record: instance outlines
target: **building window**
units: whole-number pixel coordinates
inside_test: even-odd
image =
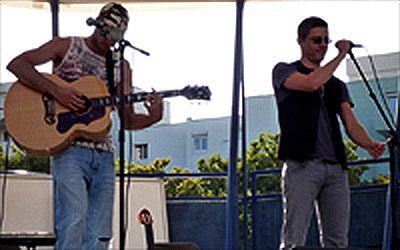
[[[389,108],[391,110],[392,114],[397,114],[398,110],[398,94],[395,92],[390,92],[392,93],[387,93],[387,96]]]
[[[194,149],[196,151],[206,151],[208,148],[208,140],[207,135],[195,135],[194,137],[193,135]]]
[[[148,145],[146,144],[136,144],[135,147],[135,152],[136,160],[143,160],[148,158]]]

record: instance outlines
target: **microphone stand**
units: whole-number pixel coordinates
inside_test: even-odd
[[[379,103],[373,91],[355,58],[351,50],[349,54],[353,62],[364,82],[369,92],[370,97],[372,98],[387,126],[389,130],[389,137],[387,141],[387,144],[389,148],[390,160],[390,204],[391,212],[389,216],[391,219],[391,225],[392,229],[390,233],[392,237],[392,243],[391,241],[392,249],[399,249],[399,241],[397,233],[397,223],[396,212],[398,192],[398,169],[396,165],[395,152],[397,151],[398,141],[399,137],[389,120],[382,107]]]
[[[119,163],[120,171],[120,180],[119,184],[120,198],[119,206],[120,218],[120,225],[119,229],[120,235],[120,250],[125,250],[125,228],[124,217],[125,199],[124,201],[125,193],[124,187],[125,175],[124,167],[125,149],[125,132],[124,128],[125,120],[125,108],[126,100],[124,90],[124,54],[125,47],[129,47],[142,53],[148,56],[151,54],[130,44],[130,42],[123,39],[117,42],[119,46],[117,50],[119,51],[120,67],[120,103],[119,101],[120,109],[120,119],[119,142],[120,146],[119,155],[120,159]]]

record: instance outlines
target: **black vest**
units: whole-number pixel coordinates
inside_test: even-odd
[[[290,159],[295,160],[302,161],[306,160],[315,149],[318,125],[318,121],[321,102],[319,91],[309,92],[290,90],[291,93],[280,103],[278,103],[279,119],[281,130],[281,135],[278,153],[278,158],[284,160]],[[332,140],[338,162],[346,169],[346,160],[344,148],[337,115],[340,111],[341,81],[333,76],[324,86],[324,96],[323,100],[327,109],[332,129]],[[308,74],[313,71],[305,67],[300,61],[292,63],[296,68],[299,73]]]

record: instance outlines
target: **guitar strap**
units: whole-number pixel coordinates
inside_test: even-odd
[[[116,61],[113,58],[113,54],[111,50],[112,49],[108,49],[106,55],[106,67],[108,86],[108,90],[111,96],[113,96],[115,95],[115,91],[114,74],[114,66]]]

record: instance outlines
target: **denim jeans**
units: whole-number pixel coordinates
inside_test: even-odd
[[[284,217],[283,220],[281,243],[280,249],[291,249],[294,247],[304,246],[312,214],[315,206],[319,226],[321,247],[325,247],[340,248],[347,247],[348,240],[347,236],[349,227],[350,215],[350,193],[346,170],[343,169],[340,164],[332,164],[324,162],[316,162],[307,160],[303,162],[288,160],[284,165],[282,172],[282,193]]]
[[[115,167],[113,154],[111,152],[101,151],[83,147],[75,146],[71,146],[52,158],[52,171],[54,182],[54,214],[56,241],[55,250],[68,249],[108,249],[108,245],[112,235],[112,228],[114,197],[115,183]]]

